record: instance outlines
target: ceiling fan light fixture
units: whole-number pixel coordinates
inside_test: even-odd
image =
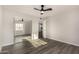
[[[44,14],[44,11],[41,11],[41,14]]]
[[[41,5],[41,9],[35,8],[33,9],[40,11],[40,14],[43,15],[45,11],[52,11],[52,8],[50,8],[44,9],[44,5]]]

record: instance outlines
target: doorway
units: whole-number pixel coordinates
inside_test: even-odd
[[[26,20],[23,18],[15,18],[14,21],[14,44],[20,42],[24,41],[22,40],[24,39],[28,36],[31,36],[32,28],[32,21],[30,20]]]

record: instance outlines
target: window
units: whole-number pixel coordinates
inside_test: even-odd
[[[23,24],[21,23],[16,23],[15,28],[16,26],[16,31],[22,31],[23,29]]]

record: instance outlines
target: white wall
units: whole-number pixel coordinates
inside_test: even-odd
[[[2,19],[3,21],[2,16],[2,6],[0,6],[0,51],[1,51],[3,40],[3,22]]]
[[[33,21],[32,19],[32,39],[38,39],[38,31],[39,25],[38,27],[39,20],[38,19],[34,19]]]
[[[78,7],[76,8],[72,8],[74,9],[68,10],[66,11],[55,15],[48,18],[47,21],[47,38],[53,39],[59,41],[67,43],[74,45],[79,46],[79,11]]]

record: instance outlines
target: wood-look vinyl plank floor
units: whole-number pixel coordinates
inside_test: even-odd
[[[8,53],[6,53],[6,54],[79,54],[79,47],[78,46],[70,45],[70,44],[62,43],[63,42],[55,41],[55,40],[51,40],[51,39],[41,39],[49,43],[48,44],[36,48],[32,46],[32,45],[28,42],[27,41],[23,41],[23,42],[18,43],[14,45],[5,46],[5,47],[3,47],[2,51],[4,52],[4,51],[7,51]],[[4,54],[5,54],[5,53]]]

